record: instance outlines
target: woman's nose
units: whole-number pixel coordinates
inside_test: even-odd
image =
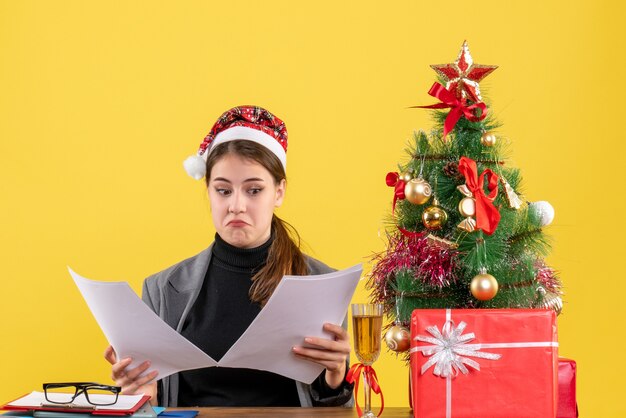
[[[236,192],[234,192],[230,201],[230,205],[229,210],[232,213],[236,214],[240,213],[245,212],[245,198],[242,193]]]

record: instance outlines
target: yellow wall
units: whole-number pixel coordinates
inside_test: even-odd
[[[624,246],[623,182],[624,8],[615,1],[396,1],[296,2],[0,1],[0,245],[2,265],[0,316],[0,402],[39,388],[43,381],[82,380],[108,381],[109,370],[101,355],[107,344],[66,271],[66,265],[93,279],[128,281],[139,292],[142,278],[206,247],[213,234],[202,185],[187,178],[180,162],[194,151],[219,113],[233,105],[254,103],[267,107],[286,121],[290,132],[288,200],[279,213],[297,227],[314,255],[337,268],[347,267],[384,248],[377,234],[390,208],[392,195],[383,178],[404,157],[403,149],[414,128],[431,128],[428,112],[406,107],[434,102],[426,93],[436,76],[428,65],[453,61],[463,40],[467,39],[476,62],[501,66],[481,84],[498,118],[505,124],[499,131],[513,141],[512,163],[522,169],[528,200],[550,200],[558,212],[550,231],[556,244],[548,261],[560,271],[567,291],[565,312],[560,318],[561,354],[576,359],[579,365],[579,401],[583,417],[624,417],[624,304],[626,287],[620,263]],[[403,363],[386,353],[377,365],[388,406],[407,405],[407,371]],[[365,301],[368,294],[360,287],[354,301]]]

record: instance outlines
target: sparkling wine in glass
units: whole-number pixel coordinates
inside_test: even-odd
[[[380,353],[383,315],[383,304],[351,304],[354,345],[354,351],[359,361],[366,366],[371,366],[377,359]],[[365,404],[361,418],[373,418],[377,416],[371,410],[371,389],[368,376],[364,372],[363,377],[365,397]]]

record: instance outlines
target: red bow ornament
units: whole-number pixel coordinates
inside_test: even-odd
[[[354,383],[355,402],[358,416],[362,416],[362,410],[358,402],[358,390],[361,373],[363,374],[364,381],[369,385],[374,393],[379,394],[381,398],[381,403],[380,410],[377,416],[382,414],[384,407],[384,399],[381,388],[378,383],[376,373],[372,367],[361,363],[357,363],[352,366],[347,373],[346,380],[349,383]]]
[[[459,210],[466,218],[457,226],[469,232],[480,229],[488,235],[492,235],[496,229],[500,220],[500,214],[498,210],[493,204],[498,192],[498,176],[489,169],[484,170],[478,177],[476,161],[464,156],[460,158],[459,167],[459,172],[465,176],[466,184],[457,187],[458,190],[466,196],[459,204]],[[485,192],[484,188],[485,178],[487,178],[487,187],[489,191],[488,196]],[[474,214],[476,219],[471,219]]]
[[[487,112],[487,108],[485,104],[480,102],[469,105],[467,103],[467,99],[463,98],[459,99],[456,95],[448,90],[439,83],[435,82],[427,94],[441,100],[441,103],[425,106],[414,106],[411,108],[427,108],[434,109],[451,108],[449,113],[444,122],[443,139],[445,139],[448,133],[452,131],[459,119],[463,116],[468,120],[472,122],[482,121],[486,116]],[[480,109],[480,115],[476,116],[476,109]]]
[[[392,211],[395,212],[396,201],[405,199],[405,191],[406,181],[402,180],[397,172],[389,172],[386,177],[386,183],[388,187],[394,187],[394,195]]]

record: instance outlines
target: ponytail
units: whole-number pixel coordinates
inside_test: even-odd
[[[262,306],[266,304],[273,292],[284,275],[304,275],[308,274],[308,268],[303,254],[300,249],[300,237],[294,227],[274,214],[272,220],[272,231],[274,236],[273,241],[270,247],[267,262],[252,278],[253,283],[250,289],[249,295],[251,300],[258,303]]]

